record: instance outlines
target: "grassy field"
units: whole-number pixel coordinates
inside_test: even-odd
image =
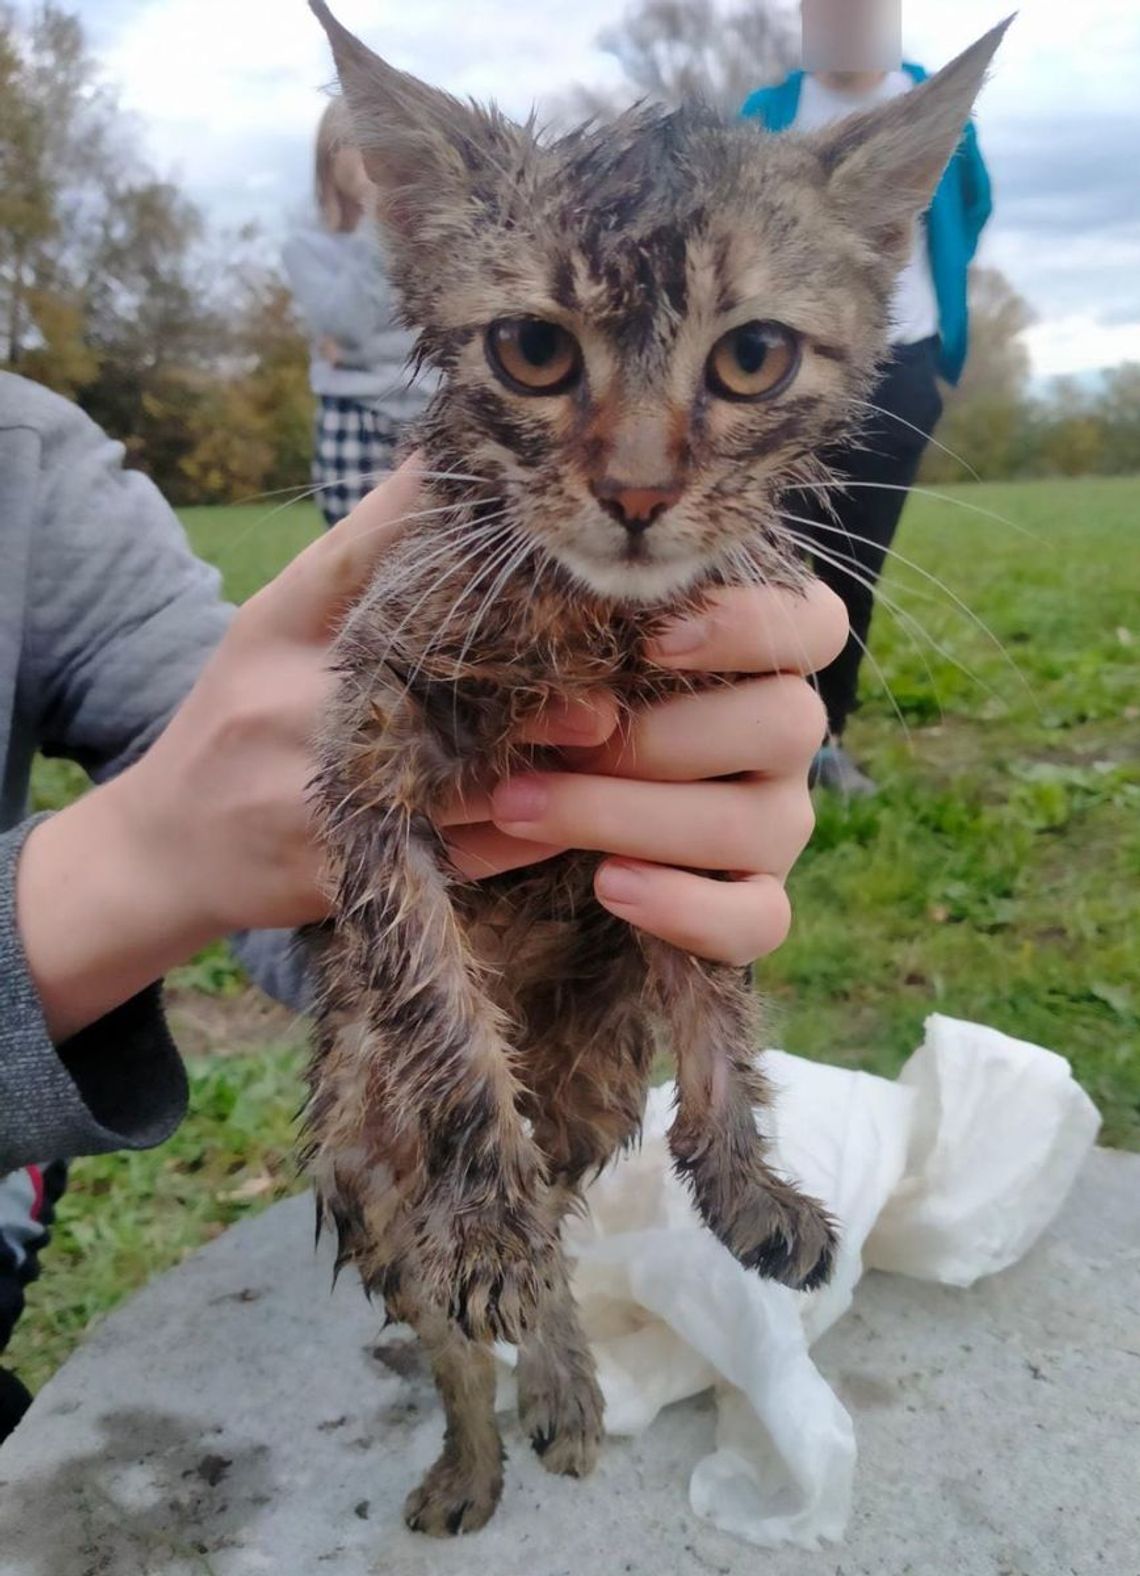
[[[897,546],[916,567],[895,564],[884,587],[902,618],[880,605],[865,680],[865,702],[850,739],[884,789],[873,802],[821,805],[817,836],[792,879],[797,925],[786,947],[757,971],[772,1006],[770,1040],[800,1054],[893,1074],[921,1038],[923,1019],[932,1011],[979,1020],[1064,1053],[1103,1113],[1105,1143],[1140,1148],[1140,480],[962,487],[911,500]],[[258,1209],[296,1186],[290,1152],[303,1028],[257,1007],[223,949],[214,949],[176,977],[174,1015],[192,1049],[193,1113],[174,1140],[158,1152],[79,1162],[42,1281],[35,1286],[10,1359],[34,1383],[57,1365],[93,1317],[242,1214]],[[240,508],[186,512],[186,524],[197,549],[221,568],[230,595],[244,598],[316,532],[314,512]],[[51,765],[37,779],[42,801],[60,803],[75,790],[75,774]]]

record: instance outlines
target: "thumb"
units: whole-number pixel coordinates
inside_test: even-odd
[[[376,566],[400,534],[402,523],[422,508],[422,460],[417,453],[364,498],[350,514],[302,552],[248,604],[264,620],[265,631],[298,639],[323,640],[367,585]]]

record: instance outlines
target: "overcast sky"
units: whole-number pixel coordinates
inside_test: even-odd
[[[979,105],[980,133],[996,188],[996,210],[982,256],[1004,268],[1040,316],[1029,337],[1038,376],[1090,370],[1140,356],[1140,9],[1135,0],[1025,0]],[[272,231],[281,231],[308,189],[310,137],[331,72],[324,36],[303,0],[70,0],[82,15],[109,77],[144,124],[147,155],[224,223],[259,218]],[[413,6],[385,0],[332,0],[339,17],[394,63],[461,94],[496,98],[509,112],[524,113],[533,100],[556,94],[575,80],[605,85],[617,80],[616,66],[595,47],[597,33],[622,15],[624,0],[417,0]],[[904,0],[904,48],[929,68],[942,63],[1002,16],[1014,0]]]

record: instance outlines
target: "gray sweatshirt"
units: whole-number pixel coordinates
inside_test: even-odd
[[[50,1040],[16,929],[14,882],[18,854],[32,823],[27,817],[29,772],[35,750],[77,760],[97,782],[109,779],[142,754],[191,687],[234,612],[221,598],[218,574],[194,557],[177,520],[149,479],[122,469],[122,449],[66,401],[25,380],[0,372],[0,1174],[25,1163],[159,1144],[176,1127],[186,1108],[186,1079],[153,987],[58,1048]],[[287,932],[242,937],[238,949],[256,979],[277,998],[299,1005],[304,996],[304,974]]]
[[[312,346],[310,381],[316,395],[347,397],[367,403],[398,425],[422,413],[434,384],[429,375],[421,375],[411,387],[408,362],[415,336],[397,323],[395,300],[384,271],[379,240],[369,223],[362,222],[354,232],[337,233],[315,223],[295,231],[283,249],[283,262],[297,306],[309,332]],[[320,345],[326,339],[336,342],[341,355],[335,364],[321,354]]]

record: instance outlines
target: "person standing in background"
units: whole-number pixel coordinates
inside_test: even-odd
[[[796,529],[814,552],[814,570],[846,603],[852,629],[845,650],[816,680],[828,714],[829,740],[815,760],[814,781],[848,795],[874,793],[875,785],[848,754],[843,742],[848,718],[856,706],[859,672],[871,625],[874,592],[927,443],[943,409],[937,378],[956,385],[965,364],[968,342],[967,271],[992,208],[990,184],[972,123],[966,123],[961,141],[916,234],[912,254],[899,279],[894,303],[890,355],[870,396],[861,438],[824,456],[849,487],[833,497],[834,515],[818,493],[790,493],[787,511],[800,518]],[[901,61],[899,0],[802,0],[804,70],[794,71],[778,85],[758,90],[746,100],[741,112],[771,132],[814,130],[910,91],[927,74],[920,66]]]
[[[379,239],[366,217],[370,187],[359,150],[352,146],[344,103],[336,98],[326,108],[318,128],[315,153],[316,219],[291,235],[282,252],[286,274],[313,347],[309,379],[317,401],[312,480],[326,524],[330,528],[350,512],[394,464],[394,453],[403,426],[422,412],[432,392],[427,378],[411,384],[408,363],[415,336],[396,322],[394,298],[383,271]]]

